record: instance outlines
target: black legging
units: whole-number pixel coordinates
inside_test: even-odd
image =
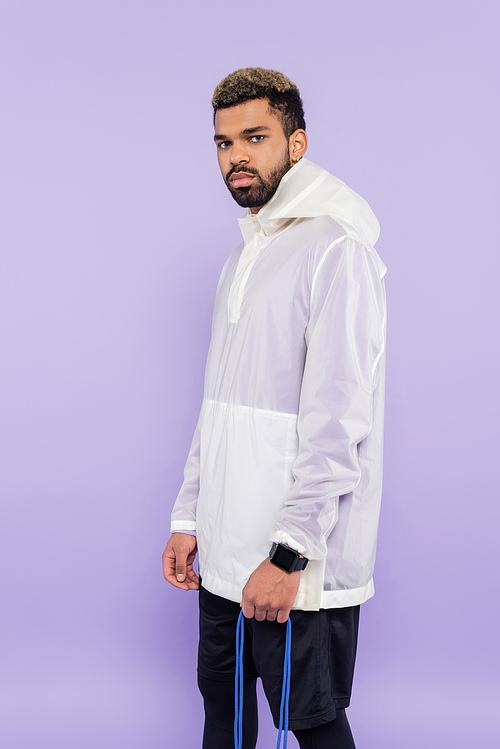
[[[234,749],[234,682],[215,681],[198,675],[198,684],[204,700],[205,720],[202,749]],[[337,715],[335,720],[312,729],[298,730],[293,731],[298,741],[300,749],[356,749],[344,709],[337,709]],[[256,686],[256,679],[249,679],[244,681],[243,728],[243,749],[255,749],[258,729]]]

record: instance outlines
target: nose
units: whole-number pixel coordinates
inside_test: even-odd
[[[249,158],[248,150],[247,150],[243,141],[235,140],[232,147],[231,152],[231,164],[235,165],[248,162]]]

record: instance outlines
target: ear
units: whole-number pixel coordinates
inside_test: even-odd
[[[306,132],[302,129],[298,129],[289,137],[289,152],[291,165],[300,160],[307,150],[308,141]]]

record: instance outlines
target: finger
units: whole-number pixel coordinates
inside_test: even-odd
[[[186,574],[189,579],[190,580],[197,583],[199,582],[199,578],[192,566],[193,565],[188,565]]]
[[[179,582],[176,577],[175,573],[170,573],[172,574],[165,575],[165,578],[167,582],[168,582],[175,587],[182,590],[186,590],[186,591],[190,589],[187,582]]]
[[[177,552],[175,562],[175,571],[176,577],[179,582],[184,582],[186,577],[186,568],[187,556],[185,552]]]
[[[241,606],[244,617],[250,619],[254,617],[255,610],[254,606],[248,603],[244,602],[242,602]]]
[[[255,607],[255,619],[258,621],[263,621],[266,619],[267,615],[267,610],[260,607]]]
[[[165,554],[163,558],[163,566],[164,576],[167,581],[175,587],[180,588],[178,589],[188,590],[187,582],[182,582],[178,581],[176,574],[175,565],[175,558],[173,555]]]
[[[289,616],[290,612],[290,611],[289,607],[288,609],[284,609],[284,610],[280,609],[277,614],[277,622],[281,624],[284,624],[287,620]]]
[[[162,556],[163,571],[165,579],[171,574],[172,574],[174,570],[175,560],[175,556],[169,551],[165,550]]]
[[[270,621],[276,621],[277,617],[277,611],[273,610],[268,610],[267,613],[267,620]]]
[[[165,578],[170,584],[179,589],[187,591],[192,590],[199,590],[199,582],[191,581],[187,579],[182,583],[178,581],[174,571],[170,574],[165,576]]]

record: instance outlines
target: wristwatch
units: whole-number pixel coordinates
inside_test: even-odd
[[[288,572],[291,572],[303,570],[307,565],[309,560],[305,557],[301,557],[301,555],[286,544],[273,542],[269,555],[271,562],[282,569]]]

